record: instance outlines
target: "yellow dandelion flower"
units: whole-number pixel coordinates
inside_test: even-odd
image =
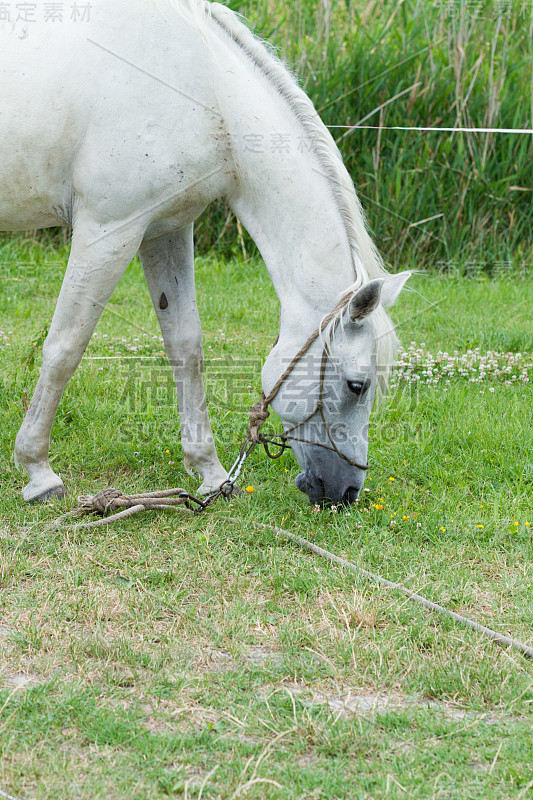
[[[170,450],[166,449],[168,450],[165,450],[165,453],[169,455],[170,455]]]
[[[246,492],[251,493],[255,492],[254,491],[254,487],[253,486],[250,486],[246,487]]]

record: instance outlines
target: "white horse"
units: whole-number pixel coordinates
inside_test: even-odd
[[[139,252],[177,386],[185,467],[203,477],[200,493],[217,489],[227,478],[216,452],[204,396],[202,337],[195,296],[193,256],[193,223],[211,201],[222,197],[253,237],[267,266],[280,302],[279,341],[266,360],[261,379],[267,394],[307,338],[347,292],[351,298],[332,326],[322,385],[323,411],[318,414],[319,368],[325,341],[315,342],[272,402],[286,430],[298,428],[291,445],[302,471],[296,483],[313,501],[352,502],[362,487],[368,447],[368,421],[378,381],[385,378],[393,358],[395,334],[384,309],[395,301],[410,273],[388,276],[367,233],[355,190],[334,142],[308,99],[285,68],[228,8],[201,0],[92,0],[91,7],[67,20],[46,18],[46,3],[37,2],[32,18],[0,22],[0,133],[3,144],[0,165],[0,230],[12,231],[68,224],[73,228],[72,247],[64,280],[46,342],[39,380],[15,444],[15,460],[30,474],[23,499],[35,502],[66,491],[48,461],[51,426],[66,384],[77,368],[104,307],[133,257]]]

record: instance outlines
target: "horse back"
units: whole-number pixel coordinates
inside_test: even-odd
[[[172,25],[158,10],[157,3],[140,0],[93,0],[90,21],[67,20],[62,23],[2,23],[0,27],[0,140],[4,143],[0,165],[0,230],[13,230],[70,224],[78,202],[91,209],[96,219],[121,219],[153,208],[155,216],[174,214],[187,205],[193,218],[216,196],[223,195],[227,187],[222,125],[212,78],[212,68],[199,32],[177,16]],[[189,220],[179,217],[176,222],[187,224]]]

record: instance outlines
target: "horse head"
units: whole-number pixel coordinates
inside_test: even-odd
[[[282,420],[285,436],[302,470],[296,481],[297,488],[307,494],[312,503],[350,504],[356,500],[363,486],[367,467],[369,420],[377,389],[385,386],[395,353],[396,339],[393,326],[385,310],[395,302],[411,273],[403,273],[386,279],[376,279],[369,281],[348,297],[342,308],[326,328],[309,346],[293,365],[272,402],[273,409]],[[302,344],[298,339],[297,326],[291,326],[289,333],[280,330],[280,340],[269,356],[263,370],[263,385],[269,389],[287,366],[288,352],[301,352]]]

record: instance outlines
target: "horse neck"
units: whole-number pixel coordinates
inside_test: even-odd
[[[280,302],[282,323],[286,316],[294,319],[307,313],[310,328],[316,327],[317,321],[335,306],[341,293],[355,282],[353,257],[346,229],[327,182],[309,154],[291,153],[291,159],[274,158],[272,153],[252,154],[241,149],[237,154],[241,184],[239,193],[230,200],[230,206],[243,223],[259,248],[272,280]],[[294,136],[299,134],[294,127]]]
[[[227,147],[225,157],[233,162],[237,178],[234,189],[227,197],[230,207],[245,226],[257,245],[268,269],[280,302],[282,330],[284,321],[304,320],[305,331],[314,329],[322,317],[336,305],[340,294],[355,282],[354,256],[346,222],[309,131],[271,80],[258,71],[247,57],[232,44],[221,56],[225,67],[217,95],[226,127]],[[328,137],[329,133],[322,127],[320,135]],[[339,158],[338,169],[345,170]],[[363,276],[358,264],[358,279]],[[315,113],[309,103],[309,115]]]

